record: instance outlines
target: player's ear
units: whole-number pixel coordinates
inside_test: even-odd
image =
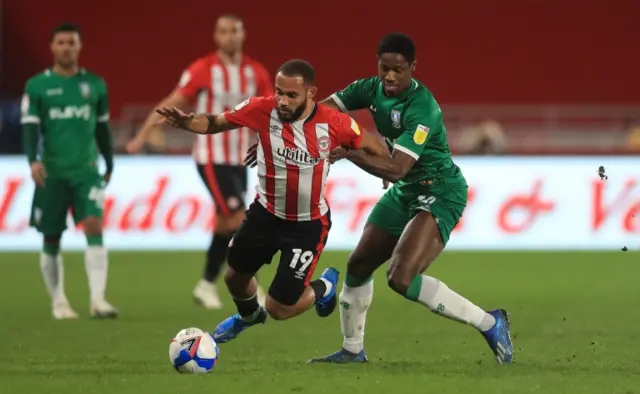
[[[414,60],[411,65],[411,71],[414,72],[415,72],[417,65],[417,60]]]
[[[307,91],[307,95],[308,99],[314,100],[316,96],[317,92],[317,87],[315,86],[311,86]]]

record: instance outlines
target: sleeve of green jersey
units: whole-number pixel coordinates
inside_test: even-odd
[[[23,96],[21,102],[21,124],[25,125],[28,124],[40,124],[40,96],[35,83],[30,79],[26,84]]]
[[[418,98],[409,105],[404,112],[402,120],[405,130],[395,142],[394,149],[402,152],[418,160],[428,142],[430,135],[430,131],[435,130],[438,125],[442,122],[442,114],[438,105],[432,100]]]
[[[378,84],[379,79],[376,76],[371,78],[361,79],[355,81],[342,90],[337,92],[330,96],[330,97],[338,106],[342,112],[346,112],[356,110],[368,108],[372,104]]]
[[[96,110],[97,122],[101,123],[110,121],[110,115],[108,95],[107,87],[106,83],[103,79],[99,79],[99,97]]]

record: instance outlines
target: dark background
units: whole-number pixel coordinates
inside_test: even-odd
[[[232,11],[245,19],[248,36],[246,52],[264,63],[272,73],[286,58],[300,57],[311,61],[317,69],[321,95],[325,95],[359,77],[375,73],[376,42],[385,33],[398,30],[411,34],[417,43],[419,63],[417,74],[444,104],[639,104],[640,80],[637,75],[640,68],[640,0],[597,1],[544,0],[432,1],[379,2],[360,0],[327,0],[320,2],[278,2],[242,1],[231,6],[208,0],[165,2],[146,0],[114,0],[107,2],[72,0],[54,4],[45,0],[4,0],[3,21],[3,87],[6,94],[18,97],[27,78],[52,63],[48,47],[52,27],[63,21],[76,22],[83,31],[85,44],[82,65],[106,77],[110,87],[113,110],[115,117],[124,104],[155,102],[172,88],[187,64],[212,49],[212,27],[217,15]]]

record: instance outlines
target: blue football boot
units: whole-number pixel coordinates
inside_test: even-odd
[[[238,314],[232,315],[220,323],[216,328],[212,336],[217,343],[224,343],[234,339],[243,331],[248,328],[257,324],[264,324],[267,318],[267,312],[261,305],[259,313],[255,320],[251,322],[246,321]]]
[[[326,268],[323,272],[320,278],[324,279],[332,284],[329,294],[316,301],[315,307],[317,315],[321,317],[326,317],[330,315],[335,310],[337,303],[337,288],[339,277],[339,271],[334,268]]]
[[[312,359],[307,362],[310,363],[365,363],[369,361],[363,349],[358,353],[352,353],[343,348],[338,351],[327,356],[320,358]]]
[[[505,310],[500,309],[487,312],[496,319],[496,324],[489,330],[482,333],[488,344],[492,350],[498,363],[501,364],[511,364],[513,359],[513,348],[509,326],[510,323],[509,316]]]

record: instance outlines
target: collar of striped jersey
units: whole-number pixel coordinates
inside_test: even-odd
[[[304,123],[305,123],[312,120],[316,113],[318,107],[316,102],[314,100],[313,104],[313,108],[308,117],[304,119]]]

